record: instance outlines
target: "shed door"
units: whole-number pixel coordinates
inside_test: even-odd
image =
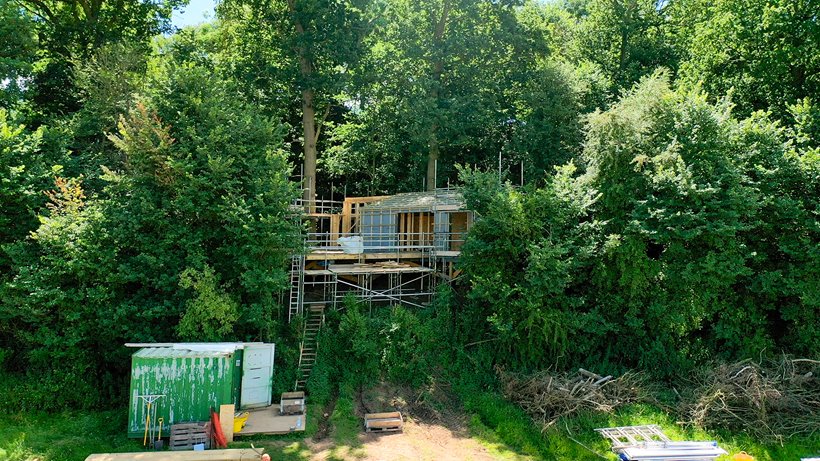
[[[245,346],[243,356],[242,378],[240,404],[240,409],[262,407],[271,405],[274,355],[274,344],[250,344]]]

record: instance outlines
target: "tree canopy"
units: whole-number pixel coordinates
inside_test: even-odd
[[[219,2],[213,22],[177,30],[170,21],[183,0],[0,0],[0,333],[0,368],[37,377],[30,401],[55,407],[100,405],[121,395],[125,341],[298,339],[298,328],[285,322],[289,258],[304,249],[296,199],[388,194],[459,185],[477,217],[456,270],[463,274],[433,305],[456,348],[471,347],[493,364],[522,368],[595,364],[608,369],[640,367],[669,378],[713,357],[737,358],[779,352],[818,355],[820,295],[820,29],[817,0],[565,0],[228,0]],[[411,332],[433,338],[433,331],[409,310],[395,310],[390,321],[409,330],[385,327],[385,362],[394,370],[417,369],[424,360],[402,362],[402,354],[424,355]],[[352,338],[367,337],[366,314],[352,306],[339,322]],[[344,341],[340,348],[351,353],[364,377],[378,365],[355,341]]]

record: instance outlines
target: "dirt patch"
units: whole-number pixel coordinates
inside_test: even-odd
[[[323,409],[319,423],[317,433],[313,436],[313,441],[318,442],[326,438],[329,434],[331,426],[330,421],[330,417],[333,413],[339,395],[335,392],[330,398],[328,402]]]
[[[502,454],[471,437],[465,426],[452,427],[439,424],[419,423],[411,420],[406,422],[402,432],[384,433],[378,434],[362,432],[359,436],[360,447],[343,447],[335,446],[328,440],[317,442],[312,441],[307,444],[311,454],[309,459],[315,461],[331,460],[348,461],[401,461],[405,460],[446,461],[460,461],[464,460],[481,461],[509,460],[516,461],[531,461],[531,458],[521,456],[508,452]]]
[[[393,411],[399,411],[407,418],[418,423],[433,424],[442,424],[449,427],[455,427],[461,424],[461,415],[451,409],[458,407],[458,403],[453,400],[448,394],[437,389],[415,389],[405,386],[398,386],[386,384],[381,384],[360,392],[357,396],[356,409],[357,416],[364,417],[365,413]]]
[[[416,423],[411,421],[406,423],[402,433],[390,434],[362,434],[359,439],[363,444],[367,460],[443,460],[447,461],[468,460],[488,461],[497,459],[479,442],[469,437],[464,429],[446,427],[438,424]]]
[[[369,389],[359,389],[354,397],[355,413],[363,421],[365,413],[393,411],[401,411],[405,421],[402,432],[376,433],[365,433],[362,425],[356,446],[339,446],[327,437],[315,437],[306,443],[310,453],[309,460],[378,461],[409,460],[452,461],[468,460],[479,461],[503,460],[510,461],[532,461],[529,457],[520,456],[495,445],[484,443],[470,435],[467,416],[457,410],[457,405],[442,401],[432,392],[422,392],[404,387],[382,384]],[[320,422],[320,432],[324,426]]]

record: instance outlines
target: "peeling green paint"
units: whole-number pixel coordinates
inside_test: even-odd
[[[167,348],[143,348],[132,356],[132,371],[131,375],[128,432],[129,437],[142,437],[144,433],[147,407],[139,395],[160,394],[165,395],[156,401],[156,418],[163,418],[163,434],[170,430],[170,425],[174,423],[209,420],[211,407],[218,410],[220,404],[239,404],[239,387],[242,371],[242,351],[223,352],[194,351]],[[155,430],[159,430],[157,421],[152,421]]]

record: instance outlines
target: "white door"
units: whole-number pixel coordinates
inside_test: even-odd
[[[244,348],[243,359],[240,407],[242,409],[262,407],[271,405],[274,356],[275,344],[247,344]]]

